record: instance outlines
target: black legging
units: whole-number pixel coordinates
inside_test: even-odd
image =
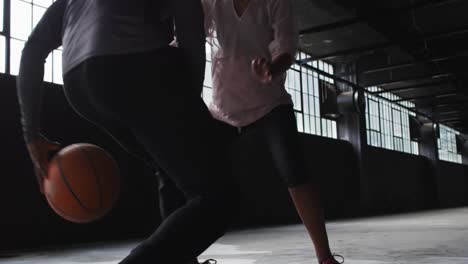
[[[288,187],[295,187],[306,183],[310,180],[307,176],[304,155],[301,145],[294,112],[292,105],[281,105],[272,110],[272,111],[252,124],[239,129],[218,121],[217,121],[217,130],[224,140],[230,144],[239,137],[246,136],[250,136],[254,138],[253,142],[263,142],[267,146],[274,163],[275,169]],[[186,201],[182,194],[177,189],[172,181],[168,178],[164,172],[160,170],[158,173],[159,177],[159,197],[161,213],[163,218],[170,216],[179,207],[184,205]],[[231,155],[236,155],[236,153],[231,153]]]
[[[167,217],[152,235],[135,249],[121,263],[125,264],[170,263],[180,264],[185,263],[202,253],[216,240],[225,233],[237,208],[237,191],[233,180],[227,168],[226,149],[214,130],[215,123],[205,105],[193,86],[184,56],[179,49],[167,47],[157,51],[136,54],[104,56],[89,59],[64,76],[65,92],[70,104],[82,116],[108,132],[126,149],[149,163],[156,163],[166,172],[167,176],[186,200],[184,204]]]

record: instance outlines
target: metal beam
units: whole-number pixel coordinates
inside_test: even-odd
[[[453,30],[444,32],[440,32],[428,35],[423,37],[423,40],[428,41],[439,39],[441,39],[451,37],[455,35],[466,34],[468,33],[468,28],[467,26],[463,26]]]
[[[421,60],[416,60],[408,61],[401,63],[382,66],[380,66],[376,68],[368,69],[361,72],[358,74],[369,74],[378,72],[387,71],[403,68],[415,66],[417,65],[430,63],[446,61],[457,59],[459,58],[468,56],[468,52],[462,52],[464,53],[449,56],[445,56],[432,58]]]
[[[468,112],[461,110],[457,110],[455,111],[441,112],[435,113],[434,117],[438,118],[442,116],[453,115],[468,114]]]
[[[358,17],[349,18],[339,21],[331,23],[308,28],[299,31],[299,35],[313,34],[349,26],[361,22],[365,22],[365,20],[375,17],[382,17],[395,16],[395,14],[402,13],[408,11],[424,8],[438,6],[452,2],[457,2],[462,0],[430,0],[428,1],[415,3],[401,8],[397,8],[390,10],[385,10],[385,12],[373,12],[369,14]]]
[[[316,60],[322,60],[356,54],[360,54],[365,52],[393,46],[398,45],[398,42],[388,41],[387,42],[383,42],[369,45],[362,47],[355,48],[344,50],[322,55],[313,56],[307,59],[301,61],[305,63]],[[455,35],[464,34],[468,34],[468,26],[464,26],[454,30],[442,32],[439,32],[427,35],[420,38],[411,39],[409,43],[415,43],[421,41],[428,41],[450,37]]]
[[[438,109],[448,107],[461,107],[466,108],[467,104],[468,106],[468,101],[461,101],[456,102],[452,102],[454,103],[449,102],[439,103],[441,104],[436,104],[432,107],[435,109]]]
[[[367,83],[363,86],[381,86],[396,85],[415,81],[413,82],[423,81],[431,79],[441,79],[451,77],[455,75],[454,73],[438,73],[436,74],[429,75],[425,76],[422,76],[411,78],[404,79],[391,81],[383,81],[371,83]]]
[[[353,17],[355,18],[345,19],[337,22],[331,23],[305,29],[299,31],[299,35],[304,35],[318,33],[335,29],[352,25],[362,21],[360,18],[359,18]]]
[[[388,93],[400,92],[408,90],[418,89],[419,88],[426,87],[435,86],[448,83],[452,81],[451,79],[447,79],[442,81],[437,82],[427,83],[416,85],[412,85],[396,88],[392,89],[388,89],[376,92],[371,93],[373,94],[377,94]]]
[[[467,117],[463,116],[459,117],[455,117],[445,118],[437,119],[437,121],[442,122],[456,121],[460,121],[467,120]]]
[[[452,91],[449,91],[451,92],[447,92],[438,94],[433,94],[421,96],[412,97],[408,97],[392,101],[395,103],[406,101],[413,101],[426,99],[431,98],[437,99],[438,98],[444,98],[458,95]]]
[[[389,41],[385,41],[387,42],[383,42],[375,44],[368,45],[360,47],[343,50],[321,55],[313,56],[309,58],[308,58],[301,61],[305,63],[316,60],[326,60],[344,56],[352,55],[357,54],[361,54],[365,52],[377,50],[378,49],[390,47],[394,45],[395,44]]]
[[[398,11],[409,11],[423,8],[436,7],[443,5],[463,1],[465,0],[428,0],[426,1],[420,1],[407,6],[393,9],[393,10]]]

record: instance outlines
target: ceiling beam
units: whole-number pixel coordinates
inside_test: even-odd
[[[448,73],[436,73],[424,76],[419,76],[411,77],[403,79],[391,80],[385,80],[371,82],[361,83],[359,84],[366,87],[377,86],[384,86],[393,85],[404,84],[408,82],[416,82],[430,80],[436,80],[452,77],[456,74],[447,72]]]
[[[415,10],[430,7],[434,7],[455,2],[462,1],[460,0],[430,0],[428,1],[422,1],[399,8],[392,9],[388,10],[388,9],[383,12],[374,12],[362,16],[349,18],[339,21],[303,29],[298,33],[301,35],[314,34],[327,31],[334,30],[340,28],[349,26],[357,23],[364,22],[368,19],[374,17],[387,17],[391,16],[393,17],[397,14]]]
[[[398,43],[390,41],[386,41],[384,42],[376,43],[360,47],[343,50],[321,55],[313,56],[309,58],[302,60],[303,63],[305,63],[316,60],[320,60],[333,59],[333,58],[345,56],[357,54],[361,54],[365,52],[372,51],[393,46],[398,45]],[[468,26],[464,26],[453,30],[447,31],[430,34],[417,38],[408,39],[408,43],[413,44],[423,41],[428,41],[450,37],[455,35],[464,34],[468,34]]]
[[[422,84],[405,86],[391,89],[384,89],[381,91],[375,92],[371,94],[374,94],[391,93],[407,91],[408,90],[414,90],[425,87],[436,86],[444,84],[446,84],[452,81],[451,79],[446,79],[438,82],[424,83]],[[437,88],[439,87],[434,87]]]
[[[392,70],[404,68],[411,67],[423,64],[439,62],[446,61],[448,61],[456,59],[461,59],[468,56],[468,52],[467,51],[460,54],[459,54],[448,56],[435,57],[421,60],[412,60],[400,63],[393,64],[387,65],[382,65],[375,67],[369,67],[369,69],[364,70],[358,73],[361,74],[368,74],[380,72],[385,71],[390,71]]]
[[[445,98],[455,96],[457,95],[457,93],[453,91],[450,91],[446,92],[434,94],[426,95],[421,96],[407,97],[392,101],[396,103],[406,101],[414,101],[428,99],[432,98],[436,99],[441,98]]]
[[[362,19],[354,17],[355,18],[346,19],[336,22],[332,23],[304,29],[299,31],[299,33],[301,36],[309,34],[313,34],[332,30],[339,28],[345,27],[358,23],[362,21]]]
[[[447,102],[440,103],[440,102],[433,105],[432,107],[433,109],[437,109],[451,107],[461,107],[466,108],[466,105],[468,105],[468,100],[463,101]]]

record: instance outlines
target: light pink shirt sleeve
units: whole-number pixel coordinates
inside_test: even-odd
[[[271,0],[269,9],[271,13],[270,15],[274,36],[274,40],[270,43],[269,48],[273,59],[284,53],[287,53],[295,57],[297,51],[298,43],[298,32],[294,14],[293,5],[293,0]]]

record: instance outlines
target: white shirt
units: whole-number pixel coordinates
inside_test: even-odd
[[[261,57],[271,60],[284,53],[288,53],[294,56],[296,52],[298,40],[297,29],[293,14],[293,7],[292,0],[252,0],[240,18],[235,9],[233,0],[202,0],[205,13],[205,27],[207,31],[208,39],[213,48],[212,57],[213,100],[209,107],[212,114],[215,118],[234,126],[239,127],[249,125],[265,115],[278,105],[287,104],[292,104],[291,96],[286,92],[284,85],[286,74],[276,78],[269,84],[262,84],[253,78],[251,71],[251,61],[256,58]]]

